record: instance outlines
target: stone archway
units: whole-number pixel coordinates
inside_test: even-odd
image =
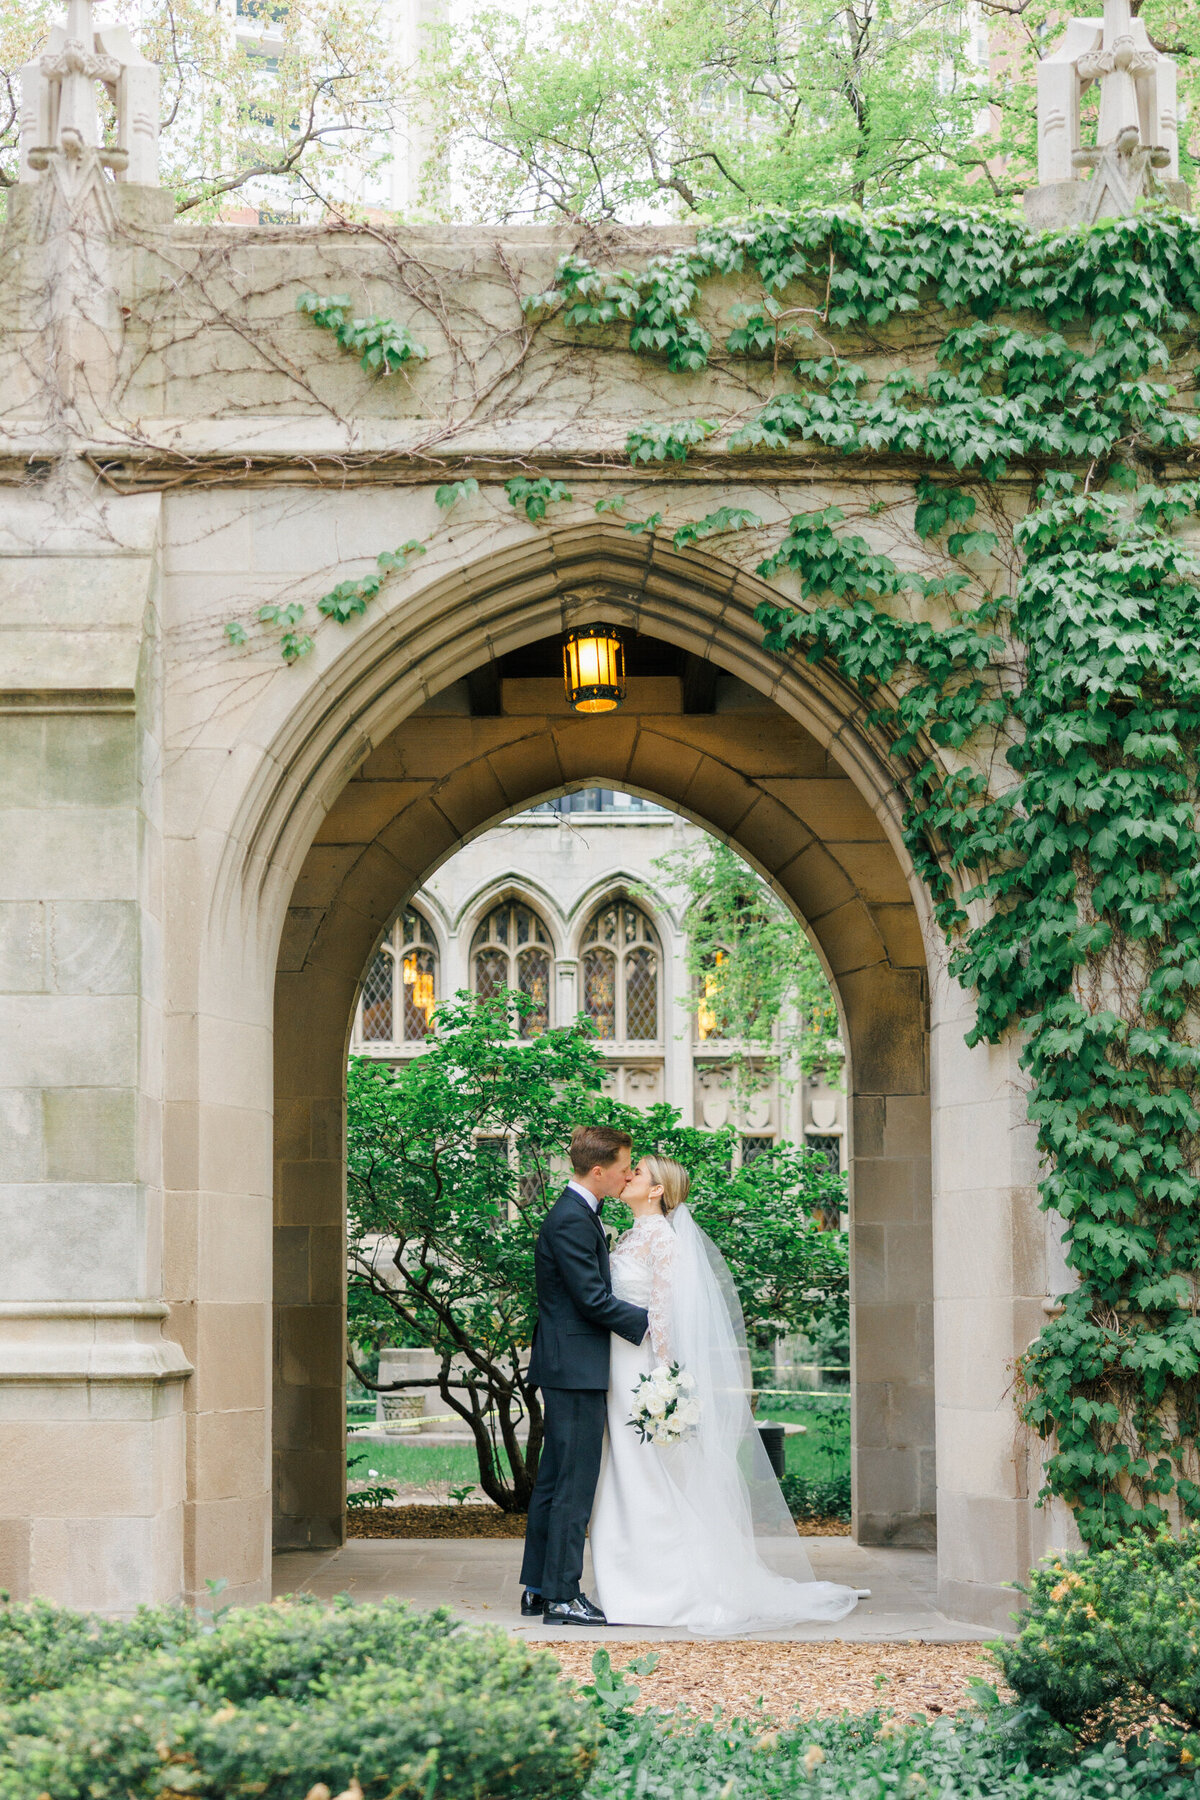
[[[326,813],[298,877],[298,901],[290,909],[276,984],[275,1533],[279,1547],[340,1542],[346,1478],[341,1403],[344,1386],[344,1176],[340,1129],[347,1031],[360,973],[393,911],[445,859],[497,820],[582,780],[635,791],[669,804],[737,846],[805,920],[837,985],[845,1022],[851,1084],[855,1531],[862,1542],[930,1543],[934,1533],[934,1389],[927,980],[921,930],[904,871],[880,821],[828,749],[772,699],[741,686],[738,711],[688,715],[679,682],[634,676],[621,713],[587,720],[570,714],[557,681],[506,682],[495,717],[470,717],[453,689],[408,715],[361,765]]]
[[[650,794],[730,839],[804,917],[841,995],[850,1055],[857,1528],[865,1540],[928,1541],[936,1486],[941,1606],[950,1614],[998,1625],[1011,1611],[1010,1583],[1036,1558],[1047,1528],[1030,1507],[1028,1475],[1006,1400],[1011,1357],[1034,1335],[1045,1288],[1043,1235],[1033,1199],[1028,1130],[1009,1048],[964,1050],[971,1001],[946,977],[922,889],[906,863],[893,767],[832,673],[768,657],[753,615],[761,585],[709,556],[638,549],[613,529],[590,523],[465,566],[369,623],[316,679],[237,740],[246,776],[203,851],[210,920],[195,977],[204,1085],[231,1092],[223,1045],[244,1053],[250,1030],[203,1027],[211,1013],[254,1017],[253,1040],[274,1058],[255,1119],[274,1137],[274,1313],[247,1293],[239,1315],[210,1290],[173,1313],[198,1366],[190,1428],[196,1476],[190,1495],[190,1584],[233,1567],[247,1596],[259,1590],[274,1519],[277,1546],[336,1544],[343,1524],[343,1072],[356,982],[391,913],[443,860],[494,822],[569,784],[597,781]],[[557,680],[485,709],[447,705],[448,691],[506,652],[554,637],[580,610],[597,608],[726,672],[740,684],[741,711],[685,712],[685,683],[635,680],[622,713],[596,722],[568,715]],[[228,1122],[247,1135],[251,1124],[242,1096],[199,1117],[200,1154],[229,1166]],[[260,1124],[240,1142],[259,1156]]]

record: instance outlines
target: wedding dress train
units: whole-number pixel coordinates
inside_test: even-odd
[[[670,1216],[643,1216],[618,1242],[611,1257],[612,1288],[617,1297],[648,1308],[651,1329],[638,1347],[613,1337],[604,1459],[589,1530],[597,1599],[611,1623],[681,1627],[702,1636],[732,1636],[845,1617],[857,1605],[857,1590],[826,1582],[793,1579],[774,1572],[762,1559],[759,1546],[772,1539],[787,1546],[788,1562],[812,1574],[797,1545],[797,1535],[748,1409],[749,1370],[740,1310],[725,1264],[684,1205]],[[667,1446],[641,1442],[630,1422],[633,1389],[641,1376],[663,1362],[677,1361],[696,1379],[701,1423],[690,1439]]]

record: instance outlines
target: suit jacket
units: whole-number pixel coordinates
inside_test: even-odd
[[[608,1250],[600,1217],[569,1186],[546,1215],[534,1249],[538,1316],[529,1368],[529,1383],[536,1388],[601,1389],[608,1387],[611,1332],[638,1344],[649,1329],[647,1312],[612,1295]]]

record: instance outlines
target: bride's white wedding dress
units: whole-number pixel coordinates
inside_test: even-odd
[[[650,1329],[640,1346],[612,1337],[606,1449],[589,1531],[597,1599],[611,1623],[681,1627],[700,1635],[729,1636],[845,1617],[857,1605],[857,1590],[826,1582],[786,1578],[764,1564],[758,1546],[771,1538],[787,1545],[788,1565],[812,1576],[748,1408],[749,1371],[740,1312],[727,1269],[684,1205],[671,1216],[644,1216],[617,1242],[610,1261],[614,1294],[648,1309]],[[629,1422],[633,1389],[641,1376],[663,1362],[677,1361],[697,1380],[702,1422],[693,1439],[672,1445],[643,1444]]]

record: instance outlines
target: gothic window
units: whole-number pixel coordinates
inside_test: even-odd
[[[584,933],[582,959],[584,1009],[601,1039],[618,1039],[625,1042],[657,1042],[659,1035],[659,984],[660,958],[657,936],[644,911],[623,897],[599,907]]]
[[[697,988],[697,1032],[701,1042],[721,1035],[715,1003],[721,980],[721,965],[725,962],[728,952],[722,948],[716,948],[705,958],[705,966],[699,974]]]
[[[831,1173],[837,1174],[841,1172],[841,1136],[837,1134],[827,1134],[809,1133],[806,1138],[806,1147],[812,1152],[824,1158]]]
[[[437,942],[427,921],[411,907],[401,912],[369,967],[363,984],[357,1037],[364,1043],[422,1042],[428,1035],[436,1002],[437,986]]]
[[[550,1026],[553,949],[549,932],[539,915],[524,904],[511,899],[493,908],[479,924],[471,943],[473,989],[480,998],[493,998],[512,988],[528,996],[533,1006],[522,1016],[521,1035],[527,1039],[541,1035]]]
[[[774,1148],[775,1138],[770,1135],[746,1135],[741,1138],[741,1160],[743,1168],[749,1166],[760,1156],[769,1152]]]
[[[391,1042],[393,1038],[393,992],[394,958],[388,949],[380,949],[373,959],[364,982],[362,994],[361,1035],[366,1042]]]
[[[625,972],[626,1036],[629,1041],[654,1041],[657,1037],[658,996],[657,959],[654,952],[646,946],[640,944],[627,954]]]
[[[519,990],[531,1000],[533,1006],[522,1018],[521,1035],[527,1037],[539,1036],[548,1029],[550,1021],[550,984],[551,960],[548,952],[540,947],[520,951],[517,961]]]

